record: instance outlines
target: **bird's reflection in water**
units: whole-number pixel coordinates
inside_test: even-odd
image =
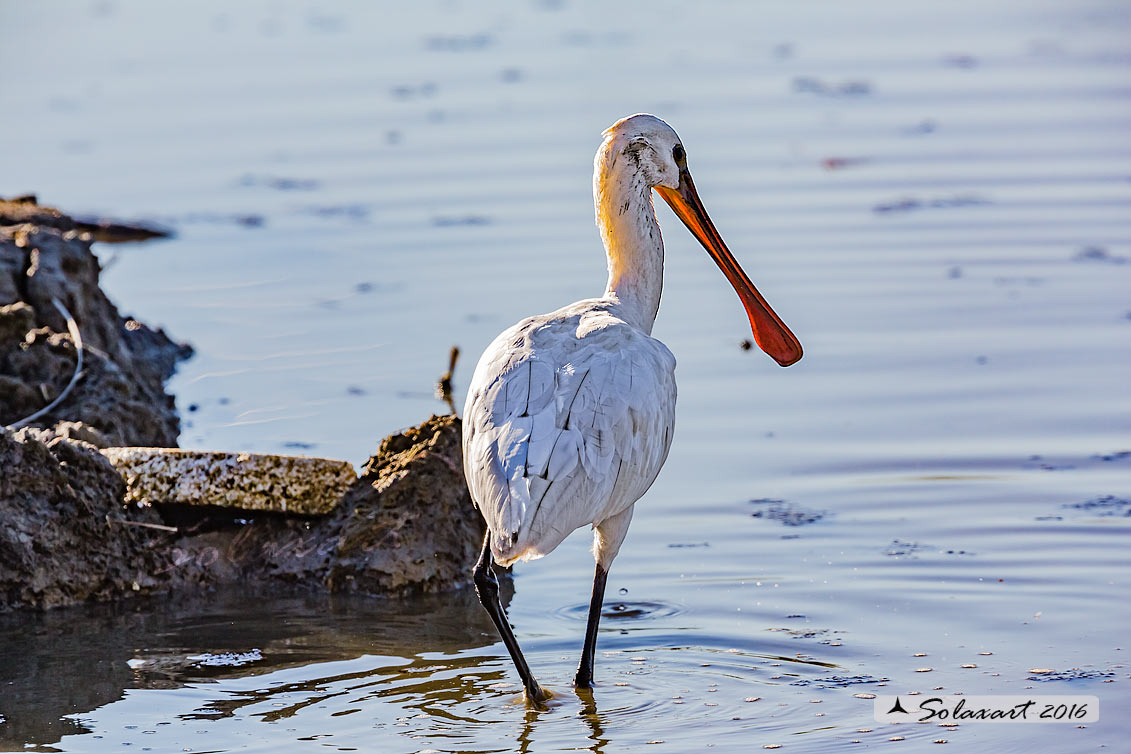
[[[600,713],[597,708],[596,701],[592,689],[583,689],[577,689],[577,694],[582,703],[582,708],[578,714],[583,719],[590,729],[589,739],[594,743],[589,747],[589,751],[599,754],[604,750],[609,741],[605,736],[604,725]]]
[[[537,730],[540,723],[545,723],[557,726],[560,722],[561,707],[572,702],[556,694],[546,705],[526,705],[521,727],[517,739],[519,754],[530,754],[541,749],[537,742]],[[597,706],[595,697],[592,689],[578,688],[574,690],[581,705],[576,715],[590,728],[588,738],[592,743],[589,747],[579,746],[575,749],[602,754],[609,742],[605,734],[605,725]]]

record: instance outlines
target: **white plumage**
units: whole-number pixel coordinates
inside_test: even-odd
[[[528,318],[502,333],[486,350],[472,379],[464,416],[465,472],[472,494],[491,531],[494,560],[503,565],[548,554],[573,530],[624,514],[625,524],[598,540],[596,553],[606,568],[619,547],[633,503],[651,486],[667,456],[673,434],[676,393],[673,354],[662,344],[621,319],[619,303],[605,299],[584,300],[546,315]]]
[[[619,121],[606,131],[594,164],[594,194],[597,224],[606,248],[609,276],[603,297],[581,301],[550,313],[525,319],[500,334],[483,353],[471,381],[463,418],[464,469],[472,497],[489,528],[475,573],[476,587],[522,677],[528,697],[536,704],[547,696],[532,675],[502,610],[491,561],[504,565],[548,554],[576,528],[593,524],[596,570],[585,642],[575,685],[591,686],[594,650],[607,572],[624,539],[635,503],[655,480],[667,456],[673,435],[676,395],[675,360],[668,348],[650,335],[658,311],[663,281],[664,249],[651,198],[655,189],[710,253],[744,302],[757,344],[785,367],[801,358],[801,346],[756,290],[722,241],[698,199],[678,136],[664,121],[642,113]]]

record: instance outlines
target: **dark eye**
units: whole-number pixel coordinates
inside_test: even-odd
[[[682,162],[685,158],[685,151],[681,145],[678,144],[673,147],[672,154],[673,158],[677,163]]]

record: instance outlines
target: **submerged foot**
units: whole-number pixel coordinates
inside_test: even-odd
[[[525,691],[525,697],[527,702],[535,706],[541,706],[547,701],[552,698],[552,694],[542,687],[537,681],[532,679],[530,685],[526,686]]]

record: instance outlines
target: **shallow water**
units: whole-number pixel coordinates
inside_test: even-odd
[[[195,344],[198,355],[174,377],[187,447],[309,452],[363,461],[380,436],[443,409],[430,393],[452,343],[464,349],[455,386],[466,385],[475,357],[497,332],[522,316],[600,292],[604,269],[588,188],[599,130],[638,109],[664,116],[679,130],[706,206],[748,272],[807,347],[804,361],[786,370],[740,347],[746,320],[723,277],[666,210],[668,280],[656,332],[679,358],[679,428],[666,469],[642,503],[611,577],[592,696],[568,688],[581,642],[592,564],[581,532],[544,560],[518,567],[509,612],[530,663],[557,696],[548,712],[527,711],[505,651],[470,593],[401,602],[231,595],[3,617],[0,645],[0,742],[6,750],[419,751],[728,751],[779,745],[785,750],[924,749],[944,740],[964,751],[1121,750],[1128,735],[1131,550],[1131,390],[1131,148],[1131,10],[1122,3],[953,2],[933,10],[877,1],[836,7],[658,3],[613,13],[594,3],[539,2],[503,11],[449,2],[378,7],[289,3],[35,3],[0,10],[0,58],[21,80],[0,90],[5,149],[0,195],[31,191],[69,211],[163,220],[178,231],[176,241],[101,249],[107,291],[126,310]],[[938,690],[971,694],[1074,693],[1100,696],[1101,722],[1087,725],[877,725],[865,694]]]

